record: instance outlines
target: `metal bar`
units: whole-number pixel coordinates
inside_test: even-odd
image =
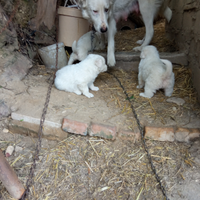
[[[12,167],[10,166],[8,162],[5,158],[1,150],[0,151],[0,179],[5,187],[12,197],[16,199],[20,199],[25,190],[24,187],[18,178]]]

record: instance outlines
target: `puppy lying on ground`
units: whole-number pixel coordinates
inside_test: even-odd
[[[87,57],[89,51],[91,51],[93,47],[93,50],[103,50],[105,47],[104,36],[96,31],[93,36],[94,37],[92,42],[91,39],[92,35],[92,31],[91,31],[85,34],[81,37],[80,38],[76,44],[76,41],[74,41],[72,45],[72,51],[73,51],[68,62],[68,65],[74,64],[72,63],[76,60],[77,60],[81,61]]]
[[[163,88],[165,93],[165,96],[171,96],[172,92],[173,92],[174,82],[174,74],[172,70],[172,64],[169,60],[160,59],[157,49],[153,46],[150,46],[150,45],[143,48],[140,56],[141,60],[139,64],[138,84],[137,88],[141,88],[144,87],[144,93],[140,93],[140,96],[142,96],[147,98],[151,98],[157,90]]]
[[[62,90],[69,92],[73,92],[78,95],[79,95],[83,94],[89,98],[94,97],[94,95],[90,93],[89,92],[89,88],[94,91],[98,91],[99,89],[100,88],[94,86],[93,83],[98,74],[107,70],[107,65],[105,64],[105,60],[102,56],[91,54],[84,59],[84,60],[77,64],[72,65],[68,65],[64,67],[57,71],[55,80],[54,84],[57,89]]]

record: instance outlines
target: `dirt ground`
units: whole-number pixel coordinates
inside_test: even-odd
[[[127,140],[119,140],[111,141],[92,137],[71,135],[63,141],[53,141],[42,139],[42,147],[34,176],[34,182],[27,199],[34,200],[80,200],[84,199],[103,200],[152,200],[164,199],[163,195],[152,171],[141,141],[135,143]],[[182,106],[166,102],[167,98],[164,96],[163,91],[158,91],[152,99],[148,100],[139,96],[140,90],[136,89],[137,83],[137,72],[113,71],[121,81],[127,91],[143,125],[174,126],[179,126],[193,128],[199,128],[200,108],[196,98],[196,92],[192,86],[190,70],[179,66],[174,66],[174,72],[176,78],[173,97],[183,98],[186,103]],[[170,142],[162,142],[146,140],[147,145],[157,171],[166,190],[168,197],[172,200],[195,200],[200,199],[200,141],[188,144],[184,143]],[[25,185],[34,153],[37,139],[20,135],[16,133],[7,132],[7,126],[10,118],[5,118],[0,121],[0,148],[4,151],[10,145],[17,147],[13,155],[8,158],[9,162],[15,170],[20,180]],[[97,78],[95,83],[105,95],[105,104],[120,110],[119,114],[127,116],[126,126],[131,130],[135,129],[137,126],[132,114],[130,106],[116,80],[110,74],[104,73]],[[28,82],[35,77],[41,76],[41,80],[48,82],[51,73],[47,72],[45,68],[34,67],[30,72],[28,76],[23,80]],[[5,200],[12,199],[9,195],[1,183],[0,185],[0,200]],[[174,51],[167,49],[162,51]],[[137,39],[142,39],[143,35]],[[123,50],[131,50],[127,48]]]
[[[34,184],[31,188],[29,195],[27,199],[36,200],[42,200],[47,199],[56,200],[77,199],[75,200],[90,199],[94,199],[98,200],[103,199],[109,200],[114,199],[127,199],[131,200],[140,199],[164,199],[154,175],[151,170],[144,148],[140,142],[134,144],[130,141],[109,141],[97,138],[85,137],[71,135],[66,140],[58,142],[42,139],[42,147],[36,169],[34,179]],[[170,199],[178,200],[184,199],[189,200],[197,200],[200,196],[199,188],[200,184],[200,158],[198,158],[200,150],[200,141],[196,142],[197,149],[191,156],[190,152],[195,144],[187,144],[163,142],[152,141],[148,140],[147,144],[153,159],[154,164]],[[25,184],[32,162],[32,158],[37,140],[34,138],[26,137],[18,134],[4,133],[2,129],[7,122],[2,120],[0,132],[1,136],[0,145],[1,150],[5,150],[8,145],[15,145],[23,148],[23,150],[14,153],[8,160],[16,172],[20,180]],[[5,200],[12,199],[2,185],[0,185],[1,200]]]
[[[158,184],[152,171],[141,141],[134,143],[131,141],[118,139],[114,141],[110,141],[98,138],[71,135],[63,141],[49,141],[45,139],[42,140],[42,148],[34,177],[34,184],[31,188],[28,199],[35,200],[42,200],[91,199],[101,200],[122,199],[134,200],[137,199],[164,199]],[[196,99],[196,93],[191,83],[189,70],[184,68],[175,67],[174,71],[176,78],[173,96],[183,98],[186,102],[183,107],[172,103],[167,103],[163,91],[158,91],[152,99],[148,100],[139,96],[140,90],[136,89],[137,81],[137,72],[128,72],[115,70],[111,71],[118,76],[128,93],[143,125],[152,125],[167,126],[169,125],[191,127],[198,127],[199,123],[194,120],[199,119],[200,109]],[[200,195],[199,189],[200,183],[200,141],[191,144],[162,142],[147,140],[147,145],[152,156],[154,164],[170,199],[178,200],[181,199],[194,200],[199,199]],[[6,133],[7,125],[10,118],[0,121],[0,148],[4,151],[8,145],[22,147],[22,150],[17,150],[8,160],[16,172],[20,180],[25,185],[34,153],[37,139],[13,133]],[[105,104],[120,110],[119,114],[127,116],[126,126],[132,130],[137,127],[131,111],[130,106],[116,80],[110,74],[104,73],[97,78],[95,83],[101,90],[94,95],[98,98],[99,93],[105,93]],[[34,67],[23,81],[29,82],[36,77],[40,77],[41,81],[38,80],[37,84],[48,81],[51,73],[44,68]],[[5,200],[12,199],[2,185],[0,185],[1,200]]]

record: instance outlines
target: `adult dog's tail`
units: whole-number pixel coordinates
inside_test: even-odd
[[[75,40],[72,45],[72,51],[73,51],[70,56],[70,58],[68,62],[68,66],[69,65],[73,64],[74,61],[78,59],[77,53],[77,49],[76,40]]]
[[[173,68],[172,64],[169,60],[161,59],[161,60],[163,64],[163,66],[166,70],[165,77],[167,77],[171,76],[172,72],[173,72]]]
[[[168,7],[169,3],[169,0],[156,0],[156,4],[162,3],[162,6],[160,8],[160,15],[165,17],[167,19],[168,23],[169,23],[172,17],[172,10]]]
[[[172,17],[172,10],[168,7],[166,7],[166,8],[163,14],[165,15],[163,16],[167,19],[168,23],[169,23]]]

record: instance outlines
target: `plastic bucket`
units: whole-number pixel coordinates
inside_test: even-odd
[[[60,6],[58,10],[59,18],[59,26],[58,41],[61,42],[62,42],[67,46],[71,47],[74,40],[78,41],[79,38],[83,35],[89,31],[89,22],[85,19],[82,16],[82,14],[80,10],[76,8],[61,7]]]
[[[55,68],[56,64],[56,44],[51,45],[40,49],[38,51],[44,63],[47,68]],[[67,65],[67,57],[65,52],[64,45],[63,43],[58,43],[58,65],[57,67],[58,69],[63,67]]]

